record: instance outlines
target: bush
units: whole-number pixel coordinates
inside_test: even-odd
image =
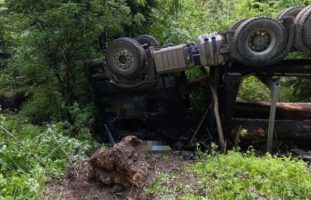
[[[0,199],[40,199],[45,189],[45,183],[48,179],[57,178],[64,174],[65,169],[70,164],[69,159],[76,164],[88,158],[90,152],[101,146],[93,141],[90,135],[85,132],[79,139],[72,138],[66,134],[67,130],[66,125],[62,123],[48,125],[46,128],[34,126],[26,123],[20,117],[12,116],[8,118],[0,114],[0,125],[6,128],[16,136],[22,142],[24,146],[19,145],[16,141],[5,134],[3,130],[0,131]],[[33,158],[31,154],[35,156]]]
[[[235,151],[231,151],[226,155],[218,154],[212,155],[208,155],[202,160],[194,165],[189,167],[190,172],[194,173],[200,176],[201,178],[199,185],[204,191],[206,196],[212,199],[256,199],[260,196],[263,196],[269,199],[309,199],[311,196],[311,175],[307,163],[289,156],[290,157],[279,157],[268,154],[262,157],[256,157],[254,152],[243,154]]]
[[[274,156],[267,154],[261,157],[255,156],[255,152],[251,150],[246,153],[241,153],[237,151],[229,151],[228,154],[220,154],[213,150],[210,154],[200,152],[196,155],[200,158],[196,163],[187,165],[185,171],[167,174],[158,171],[154,183],[146,191],[156,196],[171,199],[226,199],[258,199],[262,198],[269,199],[311,199],[311,172],[308,164],[296,158],[290,156],[286,157],[282,156]]]
[[[144,30],[144,26],[150,23],[150,10],[155,2],[151,0],[134,1],[100,0],[56,0],[52,1],[40,0],[36,1],[28,0],[12,0],[0,2],[0,29],[6,41],[6,46],[11,56],[6,63],[5,69],[0,68],[1,73],[6,74],[0,76],[0,84],[4,83],[5,88],[12,91],[21,90],[31,98],[23,106],[23,113],[33,121],[37,123],[66,120],[70,121],[71,117],[68,108],[75,102],[84,105],[90,104],[91,96],[86,78],[83,69],[83,63],[88,60],[105,56],[103,52],[99,47],[98,37],[104,32],[108,32],[111,37],[119,37],[125,32],[132,34]]]
[[[249,100],[270,101],[270,92],[267,86],[261,82],[256,77],[252,76],[251,77],[245,78],[242,83],[239,93],[239,96],[244,99]]]

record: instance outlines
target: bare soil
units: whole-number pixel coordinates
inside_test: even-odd
[[[133,186],[126,188],[119,186],[107,186],[99,182],[95,179],[90,178],[90,175],[92,168],[88,160],[77,167],[78,172],[78,176],[73,168],[69,168],[65,176],[62,177],[60,181],[50,181],[47,185],[46,199],[81,200],[95,200],[99,199],[103,200],[120,199],[126,199],[145,200],[157,198],[146,193],[144,189],[152,182],[156,171],[159,171],[169,173],[175,173],[184,174],[186,173],[184,169],[185,165],[195,161],[185,161],[182,157],[181,152],[171,152],[167,153],[146,153],[145,158],[149,165],[148,174],[148,180],[145,180],[147,184],[143,187],[139,187]],[[185,177],[185,181],[187,181]]]
[[[199,195],[202,193],[197,185],[198,181],[198,177],[191,176],[184,168],[189,164],[194,163],[193,156],[193,152],[183,151],[175,151],[163,153],[143,153],[137,146],[136,140],[131,139],[123,143],[121,142],[110,149],[97,151],[89,160],[84,162],[79,166],[69,168],[65,175],[59,180],[51,180],[47,185],[47,191],[45,195],[45,199],[82,200],[95,200],[99,199],[104,200],[120,199],[137,200],[160,199],[149,194],[144,190],[152,184],[156,172],[163,172],[172,176],[168,185],[173,187],[180,184],[190,186],[193,192]],[[306,155],[311,152],[298,149],[295,153],[301,156]],[[120,185],[120,180],[126,182]],[[101,168],[96,173],[96,168]],[[116,176],[119,181],[109,181],[116,180]],[[262,151],[258,151],[258,156]],[[94,173],[95,166],[95,175]]]

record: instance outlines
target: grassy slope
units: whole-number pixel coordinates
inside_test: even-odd
[[[311,177],[310,168],[303,161],[289,157],[285,157],[281,158],[268,155],[261,157],[256,157],[252,151],[248,153],[244,154],[235,151],[229,152],[227,155],[219,154],[213,151],[208,154],[200,152],[196,155],[200,158],[196,163],[186,165],[184,170],[171,173],[163,172],[159,172],[154,182],[146,191],[150,193],[167,199],[257,199],[261,197],[272,199],[311,199]],[[0,131],[0,199],[40,199],[44,193],[46,181],[52,178],[56,179],[61,176],[68,165],[68,156],[73,162],[78,163],[87,158],[92,149],[99,147],[90,137],[86,137],[87,133],[81,134],[79,139],[70,137],[71,130],[64,124],[57,124],[41,127],[30,125],[22,119],[16,116],[10,116],[6,117],[0,114],[0,125],[6,128],[18,138],[25,146],[23,148],[19,145],[2,131]],[[32,152],[36,158],[32,158],[28,152]],[[167,161],[174,165],[174,159]]]
[[[311,171],[305,162],[289,157],[274,157],[268,154],[262,157],[257,157],[251,152],[244,154],[235,151],[231,151],[226,155],[219,154],[215,152],[209,155],[200,153],[201,159],[194,164],[187,165],[184,172],[180,173],[168,173],[158,172],[155,180],[152,186],[147,189],[147,192],[159,196],[163,199],[218,199],[296,199],[311,199]]]
[[[18,139],[23,144],[23,148],[15,139],[13,139],[0,129],[0,199],[41,199],[45,190],[45,183],[51,179],[57,179],[63,175],[70,162],[78,163],[88,158],[90,151],[99,147],[86,132],[80,134],[80,138],[73,138],[68,135],[72,132],[65,124],[61,123],[48,125],[41,127],[34,126],[24,122],[22,118],[14,115],[5,116],[0,113],[0,126],[6,129]],[[32,158],[31,154],[35,155]]]

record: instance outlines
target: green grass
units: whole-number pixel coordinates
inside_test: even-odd
[[[59,179],[64,173],[70,162],[69,159],[76,164],[88,158],[90,152],[100,146],[86,133],[81,133],[80,138],[74,138],[69,136],[65,124],[61,123],[53,124],[41,127],[32,125],[24,121],[18,116],[5,116],[0,113],[0,125],[6,128],[13,134],[23,143],[24,147],[21,147],[16,141],[0,130],[0,199],[12,199],[16,200],[33,199],[42,199],[45,189],[45,183],[53,179]],[[30,154],[34,154],[33,158]]]
[[[187,176],[181,175],[186,177],[184,183],[176,184],[176,177],[179,175],[174,175],[158,172],[154,182],[146,191],[150,193],[162,197],[162,199],[236,199],[257,199],[261,198],[274,199],[311,199],[311,176],[310,169],[306,163],[295,158],[290,157],[280,157],[272,156],[268,154],[262,157],[257,157],[251,152],[245,154],[235,151],[230,151],[227,155],[215,153],[211,154],[201,154],[201,158],[197,163],[186,166],[186,172]]]

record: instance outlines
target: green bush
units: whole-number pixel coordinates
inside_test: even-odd
[[[257,157],[252,153],[243,154],[235,151],[231,151],[226,155],[217,154],[213,155],[208,155],[201,161],[192,166],[188,167],[190,171],[202,177],[198,186],[204,190],[206,196],[210,199],[258,199],[258,195],[261,195],[269,199],[307,199],[311,198],[311,177],[310,170],[305,162],[291,157],[282,157],[272,156],[268,154],[262,157]]]
[[[310,0],[301,1],[297,0],[264,1],[252,0],[235,0],[231,1],[221,0],[183,0],[179,1],[173,0],[160,0],[154,12],[155,19],[153,24],[149,29],[149,33],[155,35],[163,44],[172,43],[181,43],[191,39],[195,41],[197,36],[206,33],[211,33],[215,31],[226,30],[233,24],[239,20],[252,17],[259,16],[275,17],[280,11],[291,6],[306,5],[311,4]],[[283,78],[280,99],[280,101],[308,101],[310,96],[307,87],[310,82],[310,79],[304,79],[301,81],[288,81]],[[240,92],[240,97],[250,100],[259,100],[270,101],[270,92],[267,87],[254,77],[250,77],[245,79]],[[292,53],[287,57],[294,58],[306,57],[307,56],[300,53]],[[190,74],[189,78],[192,78],[191,73]]]
[[[309,5],[311,1],[309,0],[302,1],[298,0],[259,1],[257,0],[233,0],[229,1],[225,0],[158,0],[157,9],[154,10],[154,15],[155,19],[153,25],[149,27],[149,32],[157,37],[162,43],[178,43],[187,41],[189,38],[196,39],[197,36],[204,33],[210,33],[228,29],[232,24],[241,19],[257,16],[275,17],[280,11],[290,6]]]
[[[64,174],[65,169],[69,166],[70,162],[77,164],[88,158],[89,154],[94,150],[100,146],[98,143],[94,142],[90,134],[85,132],[81,134],[80,139],[73,138],[67,135],[68,130],[67,125],[60,123],[49,125],[45,127],[39,127],[27,124],[19,117],[14,116],[6,117],[0,114],[0,125],[8,130],[15,135],[18,140],[22,142],[24,146],[19,145],[15,140],[10,137],[2,130],[0,130],[0,199],[41,199],[42,195],[45,190],[45,182],[52,178],[57,178]],[[35,156],[33,158],[31,154]]]
[[[250,77],[245,78],[242,83],[239,93],[239,96],[244,99],[247,100],[252,100],[269,101],[271,96],[268,87],[255,77],[254,76],[250,76]]]
[[[267,199],[311,199],[311,170],[308,164],[296,158],[290,156],[286,157],[282,156],[273,156],[269,154],[258,158],[252,150],[246,153],[241,153],[237,151],[229,151],[228,154],[220,154],[213,151],[209,155],[201,152],[197,155],[201,158],[196,163],[187,165],[185,171],[178,172],[171,174],[160,172],[157,173],[154,183],[147,189],[147,192],[166,199],[216,199],[241,199],[245,200],[250,199],[258,199],[261,197]],[[175,184],[178,179],[179,184]]]
[[[98,0],[56,0],[52,1],[40,0],[36,1],[30,0],[9,0],[0,5],[0,30],[6,42],[6,46],[12,58],[8,59],[5,68],[0,68],[0,85],[13,92],[20,90],[30,97],[23,107],[23,115],[37,123],[66,120],[70,121],[72,117],[68,109],[76,102],[84,106],[91,103],[91,93],[83,69],[83,63],[88,60],[105,56],[101,48],[99,50],[98,39],[102,32],[108,32],[111,38],[120,36],[125,33],[129,35],[144,30],[146,25],[150,23],[151,14],[150,10],[154,4],[153,0],[129,1],[108,0],[104,1]]]

